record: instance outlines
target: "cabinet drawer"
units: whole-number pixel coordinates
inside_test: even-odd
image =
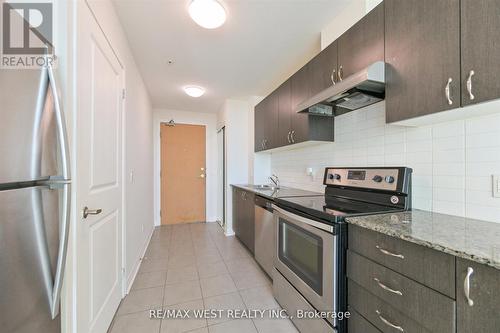
[[[348,321],[348,333],[381,333],[381,331],[379,330],[358,313],[358,312],[351,308],[348,309],[351,315]]]
[[[291,320],[300,332],[331,333],[336,333],[333,327],[329,326],[325,320],[310,318],[298,318],[296,315],[299,310],[314,312],[314,308],[309,303],[276,269],[273,269],[273,295],[282,308],[286,310],[289,315],[294,317]]]
[[[424,327],[417,322],[397,310],[397,308],[383,301],[379,298],[373,295],[350,279],[348,282],[348,295],[350,306],[358,312],[372,324],[378,328],[382,333],[438,333],[455,332],[451,329],[446,331],[442,331],[438,328],[433,328],[429,329]]]
[[[455,257],[444,253],[376,232],[352,225],[349,225],[348,240],[348,246],[351,250],[395,271],[421,283],[450,297],[455,299],[455,290],[454,286],[455,272]]]
[[[374,295],[383,301],[391,305],[405,315],[428,329],[440,332],[450,332],[454,331],[455,323],[455,301],[433,290],[359,255],[348,250],[347,265],[347,274],[348,278]]]

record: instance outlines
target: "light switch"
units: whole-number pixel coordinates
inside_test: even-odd
[[[500,175],[493,175],[493,197],[495,197],[500,198]]]
[[[314,172],[313,174],[313,168],[309,167],[307,168],[306,169],[306,175],[309,176],[313,176]]]

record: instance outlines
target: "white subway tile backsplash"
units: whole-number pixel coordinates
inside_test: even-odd
[[[497,223],[500,218],[500,207],[491,207],[473,204],[466,204],[466,217],[483,220],[493,221],[497,221]]]
[[[466,130],[468,134],[478,134],[492,132],[500,132],[500,115],[495,114],[487,116],[468,119],[465,122]]]
[[[467,148],[491,147],[500,147],[500,130],[497,132],[489,132],[485,133],[471,134],[467,136]]]
[[[432,210],[439,213],[452,215],[465,216],[465,207],[463,202],[459,202],[441,201],[434,200],[432,204]]]
[[[500,222],[500,199],[492,197],[492,174],[500,174],[500,115],[492,115],[443,123],[421,127],[404,127],[385,124],[385,103],[378,104],[340,116],[335,119],[335,143],[280,152],[272,153],[272,171],[278,174],[283,185],[323,192],[323,169],[328,166],[407,166],[414,169],[412,191],[414,208],[434,211],[449,214]],[[315,176],[307,176],[305,170],[312,166]]]
[[[468,149],[467,148],[466,153],[469,159],[474,161],[477,162],[496,162],[500,161],[500,146],[496,146],[498,147],[474,148]]]
[[[492,191],[493,186],[492,185],[492,177],[490,176],[468,176],[466,179],[466,190],[469,191]]]
[[[465,133],[465,121],[460,120],[458,121],[452,121],[438,124],[433,126],[433,139],[440,138],[461,136],[463,137]]]

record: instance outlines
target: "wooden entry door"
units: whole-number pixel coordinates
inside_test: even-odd
[[[177,124],[173,125],[161,124],[161,224],[175,224],[195,222],[204,222],[206,218],[206,127],[199,125]]]

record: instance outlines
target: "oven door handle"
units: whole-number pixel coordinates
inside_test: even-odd
[[[330,233],[333,233],[334,229],[334,227],[330,225],[305,218],[301,216],[294,214],[279,207],[275,205],[272,205],[274,211],[275,211],[284,216],[288,218],[313,227],[326,231]]]

